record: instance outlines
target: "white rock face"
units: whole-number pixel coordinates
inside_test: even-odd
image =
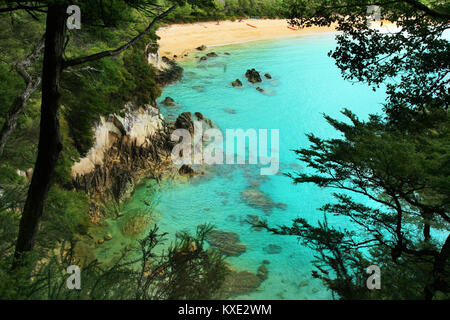
[[[159,52],[155,53],[149,53],[147,59],[149,64],[153,65],[155,68],[161,71],[162,71],[169,68],[169,67],[162,59],[159,54]]]
[[[125,131],[125,135],[129,137],[131,141],[135,140],[137,146],[141,146],[147,143],[151,143],[149,138],[156,133],[158,129],[162,128],[163,118],[158,109],[148,105],[144,108],[140,107],[136,110],[127,112],[124,118],[117,115],[112,115],[106,118],[102,116],[97,126],[93,129],[95,140],[93,147],[89,151],[87,155],[78,162],[73,165],[72,170],[72,176],[82,175],[90,172],[94,169],[96,165],[102,165],[105,151],[109,149],[117,139],[123,137],[123,131]],[[130,105],[126,106],[130,111]]]

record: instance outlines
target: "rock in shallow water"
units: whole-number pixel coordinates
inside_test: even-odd
[[[270,213],[275,206],[275,204],[273,200],[271,200],[269,196],[263,192],[259,190],[255,189],[248,189],[241,192],[241,196],[244,202],[248,205],[255,208],[260,209],[267,213]]]
[[[263,281],[257,276],[253,273],[249,271],[237,271],[233,270],[226,277],[223,285],[218,294],[220,299],[225,299],[237,296],[249,294],[253,292],[260,286]]]
[[[249,82],[254,83],[258,83],[262,82],[259,72],[254,69],[250,69],[252,70],[247,70],[245,75]]]
[[[262,249],[262,250],[268,254],[277,254],[281,253],[282,249],[282,247],[274,244],[270,244]]]
[[[231,114],[236,114],[236,110],[228,108],[225,108],[224,111]]]
[[[166,97],[161,103],[166,106],[175,106],[176,103],[175,103],[174,99],[173,99],[170,97]]]
[[[206,237],[207,242],[212,246],[216,248],[222,253],[227,256],[238,256],[242,254],[242,253],[246,251],[246,245],[238,243],[240,239],[238,234],[234,232],[230,231],[212,230]]]
[[[235,87],[242,87],[242,82],[238,79],[234,80],[236,81],[231,82],[232,86]]]
[[[195,171],[188,165],[182,165],[178,171],[180,175],[184,175],[191,176],[195,175]]]
[[[264,265],[262,265],[258,268],[257,273],[257,277],[261,279],[263,281],[267,279],[268,278],[268,274],[269,272],[266,266]]]

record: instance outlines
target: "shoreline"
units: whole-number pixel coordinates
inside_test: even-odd
[[[179,61],[185,60],[193,52],[197,52],[197,47],[204,46],[207,48],[242,43],[265,40],[288,38],[323,33],[336,32],[335,27],[312,27],[294,30],[290,29],[286,19],[246,19],[233,21],[229,20],[202,22],[183,24],[174,24],[157,29],[156,34],[160,39],[158,40],[160,56]]]

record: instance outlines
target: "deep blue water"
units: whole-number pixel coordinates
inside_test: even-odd
[[[282,40],[263,41],[209,48],[220,55],[205,62],[200,62],[196,59],[183,63],[184,77],[181,81],[164,89],[161,100],[169,96],[179,103],[179,107],[161,107],[163,114],[170,119],[182,112],[199,112],[216,123],[222,129],[279,129],[280,172],[291,172],[303,170],[292,149],[309,146],[305,133],[312,132],[321,137],[333,137],[337,134],[323,119],[324,113],[340,119],[344,118],[339,112],[344,108],[349,108],[361,118],[366,119],[368,114],[381,112],[384,95],[383,89],[375,93],[367,86],[360,84],[353,85],[342,78],[339,70],[327,53],[335,47],[334,34],[320,34]],[[238,299],[328,299],[332,296],[319,282],[311,278],[313,252],[301,245],[295,237],[278,236],[252,230],[249,225],[243,222],[249,214],[265,218],[272,225],[290,224],[293,218],[302,217],[313,223],[323,218],[318,208],[332,200],[331,192],[312,185],[293,185],[289,178],[280,174],[266,177],[259,175],[259,167],[250,165],[242,166],[221,165],[215,166],[207,178],[195,178],[187,183],[170,184],[156,194],[157,221],[161,231],[169,232],[171,238],[180,230],[194,231],[196,226],[203,223],[213,223],[218,229],[237,232],[247,248],[245,254],[227,259],[234,267],[255,272],[263,260],[269,260],[269,278],[263,283],[258,291]],[[249,188],[263,191],[276,203],[285,203],[286,210],[274,208],[270,214],[249,206],[242,201],[241,192]],[[243,76],[248,68],[254,68],[263,74],[270,73],[272,80],[263,79],[262,87],[266,94],[258,92]],[[128,207],[140,207],[149,195],[145,185],[137,189]],[[268,254],[262,249],[270,244],[275,244],[283,248],[280,254]],[[329,222],[342,227],[349,226],[345,220],[333,217]],[[241,88],[233,88],[230,83],[238,77],[245,85]]]

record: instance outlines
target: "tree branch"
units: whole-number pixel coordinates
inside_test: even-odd
[[[23,60],[18,62],[15,67],[17,71],[25,81],[26,87],[22,93],[16,97],[11,107],[6,116],[5,122],[0,132],[0,157],[2,156],[6,143],[10,135],[16,126],[18,117],[26,108],[30,97],[38,88],[41,82],[41,78],[39,77],[33,78],[26,69],[35,63],[39,59],[44,48],[44,37],[43,37],[30,55]]]
[[[174,5],[159,15],[154,18],[145,30],[140,33],[131,40],[125,44],[113,50],[108,50],[91,55],[68,60],[64,61],[63,68],[67,68],[68,67],[77,65],[92,61],[98,60],[105,57],[109,56],[113,56],[119,54],[133,45],[141,38],[147,33],[149,32],[156,22],[163,19],[175,9],[178,5]]]
[[[403,2],[405,2],[409,4],[415,8],[424,12],[428,15],[435,18],[448,19],[450,19],[450,13],[442,12],[432,9],[419,1],[415,0],[403,0]]]

